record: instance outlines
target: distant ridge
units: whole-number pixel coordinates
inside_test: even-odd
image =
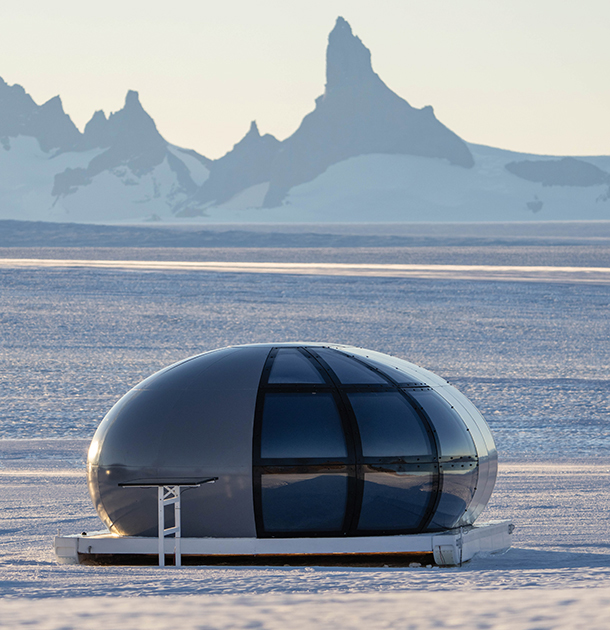
[[[21,86],[0,81],[0,219],[81,223],[159,223],[191,218],[218,223],[488,222],[558,220],[610,220],[610,156],[584,157],[530,155],[466,143],[437,119],[431,106],[417,109],[392,91],[373,70],[371,54],[344,18],[339,17],[330,33],[326,53],[326,81],[324,92],[293,134],[282,141],[261,131],[253,120],[247,133],[222,157],[213,161],[193,150],[174,146],[164,138],[149,113],[145,110],[136,91],[128,91],[123,108],[108,115],[97,110],[81,133],[64,110],[58,95],[39,106]]]
[[[93,158],[86,168],[67,169],[56,176],[52,193],[55,198],[75,193],[78,187],[90,184],[95,177],[103,172],[123,167],[128,169],[136,176],[145,175],[161,164],[168,155],[167,143],[159,133],[153,120],[144,110],[135,91],[129,91],[126,97],[124,108],[106,118],[103,112],[97,111],[87,125],[78,148],[82,150],[106,149]],[[195,191],[195,183],[185,178],[184,183],[189,192]]]
[[[310,247],[389,247],[400,246],[417,241],[422,242],[430,239],[413,239],[397,236],[378,236],[333,234],[306,232],[289,233],[280,231],[258,232],[235,229],[217,230],[196,229],[186,230],[154,226],[115,226],[0,220],[0,247],[12,248],[23,247],[75,247],[115,248],[190,247],[200,248],[217,247],[297,248]]]
[[[44,152],[56,152],[73,150],[80,142],[81,134],[70,118],[64,111],[60,96],[55,96],[39,107],[20,85],[10,86],[0,77],[0,136],[4,150],[10,150],[10,138],[21,136],[29,136],[35,138]]]
[[[213,163],[209,179],[185,206],[193,205],[194,201],[219,205],[253,185],[268,183],[261,206],[279,207],[291,188],[313,180],[330,166],[356,156],[371,154],[401,154],[443,159],[454,165],[470,169],[475,163],[466,144],[437,120],[430,105],[418,110],[389,89],[372,69],[370,52],[353,32],[347,21],[340,16],[329,36],[326,59],[326,86],[324,94],[316,99],[316,109],[306,116],[295,133],[281,143],[271,135],[260,136],[255,122],[242,141],[223,157]]]
[[[585,245],[592,250],[598,246],[606,250],[610,245],[610,223],[539,224],[533,229],[526,224],[470,224],[461,229],[456,226],[419,226],[408,234],[375,234],[376,226],[359,230],[364,233],[344,233],[334,225],[314,231],[305,226],[288,232],[285,227],[275,226],[262,230],[194,227],[122,226],[0,220],[0,248],[7,248],[0,256],[10,258],[15,255],[11,250],[22,248],[140,248],[197,248],[203,254],[206,248],[365,248],[444,247],[531,246],[566,246]],[[444,257],[451,258],[449,251],[444,251]]]
[[[191,207],[200,203],[205,205],[210,203],[221,204],[228,201],[238,193],[258,184],[263,184],[269,181],[272,164],[280,152],[281,142],[269,134],[261,136],[257,124],[253,121],[248,132],[241,141],[234,145],[233,149],[210,165],[210,177],[184,206]]]
[[[379,153],[411,155],[445,159],[451,164],[467,168],[474,166],[474,160],[466,144],[437,120],[430,106],[418,110],[390,90],[372,69],[370,52],[352,32],[350,25],[340,16],[329,36],[326,60],[326,88],[324,94],[316,100],[315,110],[306,116],[297,131],[283,142],[280,153],[272,165],[269,190],[264,202],[265,207],[278,206],[292,187],[313,180],[331,165],[356,156]]]

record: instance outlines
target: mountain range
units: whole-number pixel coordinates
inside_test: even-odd
[[[391,90],[373,70],[370,52],[340,16],[328,38],[325,92],[315,100],[315,107],[291,136],[281,141],[269,134],[260,135],[256,122],[227,154],[216,160],[168,143],[142,106],[136,91],[127,92],[124,108],[108,116],[97,110],[81,134],[64,110],[58,96],[38,106],[20,85],[9,86],[0,78],[0,219],[93,222],[211,220],[215,222],[441,221],[501,221],[610,219],[610,157],[535,156],[467,143],[437,119],[430,105],[418,110]]]

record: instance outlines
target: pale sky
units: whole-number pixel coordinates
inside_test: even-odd
[[[281,140],[292,134],[324,89],[326,40],[338,14],[345,18],[372,53],[373,68],[391,89],[416,107],[432,104],[438,119],[467,141],[520,151],[556,155],[610,155],[610,2],[606,0],[403,0],[109,0],[94,3],[81,0],[24,0],[1,3],[0,76],[10,84],[19,83],[40,104],[59,93],[66,111],[81,130],[97,108],[109,113],[121,108],[128,89],[138,90],[142,103],[167,141],[218,158],[239,141],[255,118],[262,133],[271,133]]]

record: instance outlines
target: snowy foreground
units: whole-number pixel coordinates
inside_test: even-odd
[[[259,273],[230,270],[119,267],[17,266],[6,259],[86,259],[81,253],[5,249],[0,252],[1,336],[0,443],[0,627],[75,628],[496,628],[608,628],[610,616],[610,432],[608,428],[610,333],[608,284],[588,281],[586,272],[559,279],[549,271],[523,277],[442,278],[311,274],[298,276],[268,267]],[[98,530],[101,525],[87,493],[83,462],[90,437],[104,413],[118,397],[147,374],[185,356],[227,344],[300,338],[358,344],[407,358],[446,377],[482,408],[497,438],[501,464],[496,490],[481,520],[509,518],[516,524],[513,548],[502,556],[479,557],[461,568],[412,567],[404,568],[100,567],[57,565],[51,547],[53,534]],[[538,251],[534,266],[609,267],[608,249]],[[529,259],[515,248],[512,257],[492,246],[452,258],[462,264],[525,265]],[[326,253],[328,262],[411,263],[408,253],[345,252],[340,260]],[[313,253],[256,252],[248,260],[307,263]],[[164,252],[153,252],[155,260],[191,260]],[[231,260],[227,251],[207,260]],[[420,258],[426,265],[451,262]]]
[[[471,623],[476,628],[606,628],[610,611],[610,560],[608,531],[610,464],[505,463],[501,468],[497,489],[483,518],[509,517],[517,524],[513,549],[501,556],[480,557],[461,568],[414,567],[410,568],[294,568],[184,567],[180,569],[149,567],[97,567],[57,565],[50,544],[55,532],[76,532],[99,527],[76,456],[86,447],[85,441],[7,441],[2,442],[3,467],[0,472],[2,551],[0,566],[0,626],[13,627],[34,624],[39,628],[166,627],[201,628],[437,628],[459,628]]]

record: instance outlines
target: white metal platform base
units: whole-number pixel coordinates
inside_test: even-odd
[[[226,562],[232,564],[268,564],[278,560],[285,564],[317,564],[322,557],[325,564],[358,564],[360,558],[369,561],[376,556],[382,565],[386,557],[406,565],[417,557],[426,558],[440,566],[458,566],[482,552],[497,553],[507,550],[511,545],[511,536],[514,526],[507,520],[483,523],[439,533],[409,535],[324,538],[180,538],[181,557],[193,564],[218,564]],[[87,563],[107,563],[128,564],[128,558],[135,558],[156,560],[159,550],[159,539],[155,537],[139,537],[117,536],[105,531],[85,535],[55,536],[54,549],[59,562],[68,564]],[[163,537],[164,553],[173,557],[177,552],[175,538]],[[175,563],[178,567],[182,562],[177,555]]]

